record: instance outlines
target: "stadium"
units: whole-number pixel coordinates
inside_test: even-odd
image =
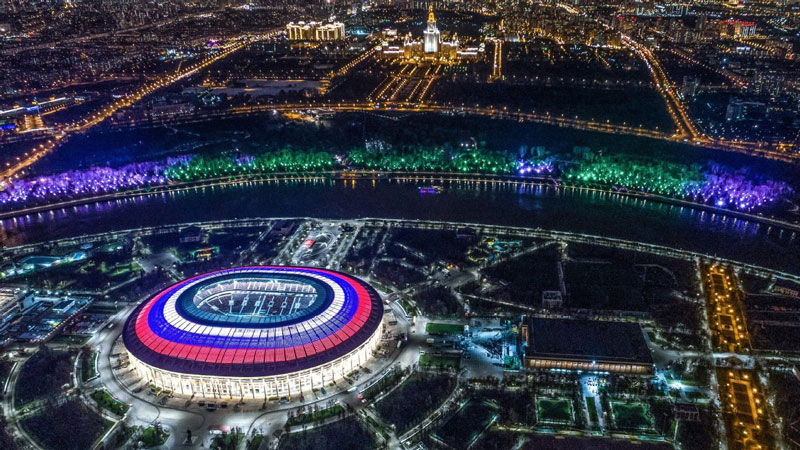
[[[171,286],[136,307],[125,323],[122,337],[132,368],[148,383],[177,394],[205,397],[252,398],[266,399],[295,395],[328,385],[366,363],[380,342],[383,311],[381,299],[374,289],[362,281],[342,273],[316,268],[258,266],[228,269],[199,275]]]

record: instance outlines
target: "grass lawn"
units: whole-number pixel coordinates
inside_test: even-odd
[[[113,278],[116,277],[127,274],[133,271],[133,266],[129,264],[125,265],[123,265],[114,267],[112,272],[111,270],[109,276]]]
[[[123,433],[119,434],[117,440],[117,444],[120,446],[127,443],[128,441],[133,435],[141,427],[137,426],[126,427],[124,429]]]
[[[361,392],[364,398],[371,400],[381,393],[398,383],[407,372],[404,370],[395,369],[399,366],[393,366],[395,367],[390,374],[386,375],[379,381],[365,389]]]
[[[384,439],[389,440],[390,436],[384,429],[382,425],[377,422],[374,418],[370,416],[366,416],[366,420],[371,428],[376,431],[379,432]]]
[[[395,425],[397,433],[401,434],[419,422],[445,400],[455,387],[455,378],[445,374],[418,373],[410,377],[375,405],[377,412],[385,422]]]
[[[586,402],[590,420],[594,424],[598,424],[598,419],[597,410],[594,397],[586,397]]]
[[[482,402],[470,401],[465,405],[454,416],[437,430],[435,435],[449,446],[456,449],[465,449],[471,445],[482,433],[485,429],[497,416],[497,406],[489,402],[484,401]]]
[[[431,335],[458,335],[463,333],[464,329],[464,325],[429,322],[426,326],[426,332]]]
[[[82,346],[86,344],[91,336],[60,335],[59,335],[51,339],[50,343],[77,346]]]
[[[702,392],[696,391],[688,391],[686,395],[690,400],[697,401],[701,401],[708,400],[708,396]]]
[[[310,413],[301,414],[288,419],[288,425],[293,426],[322,421],[331,417],[337,416],[345,411],[344,407],[341,405],[335,405],[333,407]]]
[[[296,432],[282,435],[278,446],[279,450],[373,450],[377,447],[372,433],[363,428],[356,419],[351,417],[329,424],[302,432]]]
[[[417,311],[415,307],[412,305],[406,300],[401,298],[400,301],[402,308],[409,316],[417,315]]]
[[[616,423],[619,428],[634,429],[649,428],[651,424],[647,407],[643,404],[639,403],[630,403],[612,402],[612,409]]]
[[[96,364],[97,353],[93,351],[88,357],[82,353],[81,358],[81,379],[83,383],[90,379],[97,375],[95,362]]]
[[[90,409],[77,398],[71,398],[60,404],[52,403],[39,410],[38,414],[28,416],[19,423],[31,437],[42,447],[49,450],[83,450],[92,448],[103,435],[115,423],[102,417]]]
[[[145,448],[148,448],[163,445],[168,438],[168,434],[162,429],[156,436],[156,431],[155,427],[151,426],[144,429],[139,439],[143,444]]]
[[[679,381],[684,385],[687,386],[701,387],[705,384],[697,380],[694,373],[690,372],[685,374],[684,375]]]
[[[88,307],[86,311],[87,313],[96,314],[105,314],[112,315],[119,311],[117,307],[111,306],[93,304]]]
[[[419,363],[421,367],[453,368],[457,370],[460,366],[460,356],[432,355],[427,353],[420,356]]]
[[[244,434],[240,433],[226,433],[228,434],[221,435],[214,437],[209,448],[214,449],[226,450],[229,449],[237,449],[239,445],[244,439]]]
[[[67,386],[71,386],[75,352],[58,351],[43,347],[29,358],[22,367],[16,384],[15,397],[16,405],[24,405],[32,401],[57,396]]]
[[[572,410],[571,403],[568,399],[548,398],[537,398],[536,401],[538,420],[544,422],[567,423],[572,422]]]
[[[246,446],[246,450],[258,450],[261,444],[264,439],[264,435],[258,434],[257,434],[247,441]]]
[[[89,396],[96,401],[100,407],[109,411],[119,416],[123,416],[129,409],[130,406],[115,399],[105,390],[97,390]]]

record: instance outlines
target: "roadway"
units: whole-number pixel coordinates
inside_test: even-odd
[[[217,402],[228,400],[229,408],[212,411],[197,406],[197,398],[190,398],[177,395],[160,403],[157,398],[151,395],[146,387],[147,381],[139,378],[130,368],[120,367],[121,357],[116,355],[122,351],[120,336],[123,323],[134,306],[130,305],[111,317],[107,325],[90,339],[89,344],[99,352],[97,362],[99,377],[86,386],[90,389],[104,387],[114,398],[133,406],[124,420],[130,425],[150,426],[157,421],[171,432],[170,437],[162,448],[206,448],[213,437],[213,431],[222,426],[237,427],[246,432],[257,429],[266,436],[283,429],[289,412],[304,406],[338,403],[352,405],[358,412],[364,407],[357,397],[359,389],[352,389],[353,386],[361,388],[368,385],[372,379],[384,375],[390,367],[397,364],[406,367],[416,364],[418,349],[424,338],[418,335],[409,337],[409,341],[389,357],[372,359],[365,367],[369,370],[362,372],[354,385],[341,381],[326,394],[313,393],[314,397],[285,404],[249,399],[245,401],[238,398],[217,398]],[[397,330],[406,330],[408,326],[404,316],[396,313],[398,321]],[[187,429],[192,431],[192,444],[184,444]],[[391,305],[392,310],[399,311],[396,305]]]
[[[461,114],[545,124],[566,128],[622,135],[629,135],[676,142],[793,163],[800,161],[800,153],[788,152],[756,142],[729,141],[711,139],[699,130],[688,114],[686,107],[676,94],[667,75],[651,51],[628,36],[622,35],[622,41],[644,61],[676,127],[676,132],[672,133],[614,124],[609,121],[584,120],[534,112],[510,111],[503,107],[423,103],[424,98],[437,75],[426,72],[420,80],[415,80],[410,89],[405,89],[420,66],[407,64],[381,84],[369,95],[367,101],[344,103],[330,103],[322,102],[234,107],[224,111],[181,118],[170,123],[193,122],[245,114],[279,111],[316,110],[321,109],[333,112],[393,112]],[[277,28],[258,35],[244,35],[234,38],[218,53],[173,73],[165,75],[107,106],[84,120],[61,130],[54,131],[50,139],[34,148],[29,155],[0,174],[0,183],[20,176],[24,170],[45,155],[53,151],[71,135],[84,132],[104,121],[117,111],[133,104],[157,90],[190,76],[254,42],[275,36],[284,30]],[[501,41],[495,41],[492,79],[502,79],[503,46]],[[337,71],[331,73],[331,77],[343,75],[375,53],[374,49],[366,52]],[[581,14],[576,9],[564,4],[557,4],[572,14]],[[144,123],[130,122],[125,127],[153,124],[149,121]],[[101,34],[82,37],[77,39],[101,39]],[[404,98],[417,102],[397,101],[402,93]]]
[[[708,137],[699,132],[686,112],[686,108],[676,95],[666,74],[657,59],[646,46],[640,44],[625,34],[621,34],[622,43],[633,51],[645,64],[652,77],[658,92],[662,97],[669,113],[678,131],[674,137],[680,140],[687,139],[698,145],[710,141]],[[557,3],[556,6],[563,9],[573,15],[584,15],[579,10],[564,3]],[[603,22],[589,18],[608,30],[614,30],[609,25]]]
[[[348,404],[356,410],[356,417],[374,416],[374,412],[367,410],[358,398],[359,391],[387,373],[391,366],[410,367],[418,362],[419,349],[425,338],[422,334],[409,333],[410,324],[396,301],[388,305],[395,315],[399,324],[392,326],[392,334],[404,333],[410,337],[400,349],[393,351],[390,356],[374,358],[361,371],[352,386],[343,381],[338,381],[335,388],[328,387],[329,394],[312,393],[313,397],[285,404],[272,403],[265,400],[247,400],[235,398],[217,398],[218,403],[227,399],[232,407],[210,411],[196,405],[196,399],[176,395],[174,398],[158,399],[150,394],[147,388],[147,381],[139,378],[134,371],[121,364],[126,359],[120,338],[122,325],[135,305],[128,306],[111,317],[106,325],[87,342],[98,352],[97,365],[99,377],[85,385],[88,389],[105,387],[114,398],[133,406],[124,420],[131,425],[149,426],[157,421],[170,432],[170,437],[163,447],[168,448],[205,447],[214,436],[212,431],[223,426],[238,427],[249,434],[254,428],[266,436],[283,429],[289,412],[297,409],[301,406],[340,404]],[[343,245],[352,244],[350,233],[342,233],[335,236],[323,252],[329,255],[329,266],[336,266],[345,253],[336,244],[341,240]],[[294,234],[304,237],[322,232],[339,231],[339,226],[350,221],[325,222],[320,228],[300,230]],[[396,436],[392,433],[389,440],[389,448],[398,448],[400,444]],[[192,431],[192,444],[185,444],[186,429]],[[285,257],[291,257],[293,253],[290,240],[284,246],[290,250]]]
[[[28,156],[0,173],[0,186],[9,179],[18,177],[25,169],[35,163],[44,156],[53,151],[71,135],[84,132],[105,120],[119,110],[132,105],[148,95],[160,89],[173,84],[197,73],[210,65],[235,53],[253,42],[272,37],[283,31],[279,28],[267,32],[261,35],[244,35],[231,39],[230,42],[220,48],[217,53],[205,57],[201,60],[171,73],[165,74],[141,87],[136,91],[117,100],[79,122],[73,124],[62,130],[56,131],[49,140],[33,149]]]
[[[465,227],[475,228],[480,233],[493,235],[497,234],[572,243],[590,244],[611,248],[636,251],[690,261],[706,260],[730,267],[741,272],[765,278],[779,277],[800,284],[800,272],[793,273],[772,269],[766,267],[720,257],[716,255],[663,245],[616,238],[593,234],[535,228],[500,225],[492,225],[480,223],[366,217],[359,219],[350,219],[345,222],[362,226],[383,226],[403,228],[441,230],[455,230]],[[180,227],[198,226],[208,231],[242,227],[252,227],[267,226],[275,220],[293,220],[310,221],[327,220],[313,217],[290,217],[255,217],[244,219],[231,219],[211,221],[202,221],[118,230],[95,234],[57,239],[43,243],[33,243],[4,249],[14,255],[29,254],[39,250],[43,245],[63,246],[102,242],[123,238],[132,234],[141,233],[158,235],[176,233]]]
[[[281,429],[288,411],[298,408],[299,404],[261,406],[260,400],[249,404],[211,412],[193,405],[191,399],[183,398],[170,399],[166,405],[159,405],[146,393],[139,395],[134,391],[145,381],[139,380],[127,370],[116,371],[111,368],[118,365],[119,358],[112,355],[120,350],[114,346],[121,332],[121,326],[132,306],[111,317],[112,328],[107,326],[91,338],[90,343],[99,351],[98,364],[99,379],[88,387],[104,385],[117,398],[134,406],[126,420],[134,424],[150,424],[156,419],[172,431],[168,447],[179,446],[186,429],[191,429],[195,437],[194,446],[204,445],[210,437],[209,429],[223,425],[249,430],[257,428],[269,434],[275,430]],[[640,244],[593,236],[511,227],[440,222],[379,219],[335,221],[333,222],[365,225],[400,226],[424,229],[454,229],[468,225],[483,233],[507,234],[563,241],[583,242],[620,248],[627,248],[690,260],[701,258],[713,259],[709,256],[645,244]],[[408,333],[409,339],[401,351],[395,351],[391,357],[376,359],[358,382],[358,386],[363,387],[391,366],[397,364],[407,367],[416,363],[424,337],[424,318],[419,318],[416,333]],[[331,395],[313,398],[309,403],[333,400],[353,405],[357,409],[362,407],[353,392],[347,392],[351,386],[341,382],[339,386]],[[388,306],[394,311],[401,331],[410,329],[405,314],[395,301]],[[244,221],[230,221],[204,225],[224,228],[229,224],[240,226],[249,226],[256,222]],[[13,411],[7,394],[4,401],[5,411]],[[716,359],[723,359],[726,354],[711,354]],[[12,385],[18,369],[12,372]],[[752,358],[741,355],[746,362]],[[472,275],[464,273],[463,277],[467,279]],[[694,356],[687,353],[682,353],[683,357]],[[113,234],[105,233],[106,237],[111,238]],[[124,235],[131,232],[118,232]]]
[[[449,115],[477,116],[495,119],[512,120],[522,123],[535,123],[585,131],[641,137],[742,154],[790,163],[800,163],[800,153],[773,148],[762,143],[741,141],[713,140],[701,134],[695,127],[671,89],[660,87],[659,91],[666,97],[669,113],[678,124],[679,132],[673,133],[600,121],[586,120],[531,111],[513,110],[504,107],[404,102],[373,102],[369,101],[328,103],[324,102],[293,103],[241,106],[205,114],[196,114],[158,122],[147,120],[113,124],[115,129],[128,129],[140,126],[171,125],[202,122],[244,115],[281,112],[329,112],[334,113],[349,112],[372,113],[435,113]],[[5,181],[19,177],[30,166],[46,155],[54,151],[72,135],[84,132],[104,121],[119,109],[129,106],[156,90],[174,83],[243,48],[246,44],[240,43],[223,52],[185,69],[179,73],[149,84],[135,93],[121,99],[78,124],[55,132],[50,139],[34,148],[27,157],[0,173],[0,180]],[[429,81],[422,88],[412,92],[418,98],[424,98],[430,85],[436,80],[436,75],[427,77]],[[406,80],[391,79],[384,87],[394,86],[399,93],[396,84]],[[382,89],[374,95],[382,98],[386,91]]]
[[[15,55],[20,52],[46,49],[50,49],[61,46],[68,45],[72,48],[76,44],[132,33],[153,28],[159,28],[177,21],[198,17],[223,11],[224,9],[220,8],[212,11],[206,11],[199,13],[193,13],[185,14],[157,21],[149,21],[143,24],[117,30],[92,34],[50,42],[45,42],[32,45],[26,45],[7,48],[0,50],[0,54],[7,55]]]
[[[666,74],[657,59],[648,48],[638,43],[626,35],[622,35],[623,43],[631,48],[646,64],[656,85],[657,90],[664,100],[670,115],[678,130],[678,138],[687,138],[695,143],[709,142],[708,138],[698,131],[692,120],[688,116],[685,106],[677,97]]]
[[[139,126],[149,126],[171,124],[194,123],[243,115],[282,112],[323,112],[337,113],[342,112],[379,113],[435,113],[449,115],[473,116],[516,121],[522,123],[535,123],[585,131],[641,137],[742,154],[790,163],[800,162],[800,153],[776,149],[762,143],[742,141],[716,140],[701,136],[692,125],[696,138],[691,139],[692,132],[687,133],[681,132],[675,133],[612,123],[608,121],[587,120],[533,111],[510,110],[506,107],[460,105],[449,103],[386,101],[359,101],[357,102],[311,102],[240,106],[207,114],[187,116],[161,122],[144,121],[115,124],[115,128],[124,129]],[[684,117],[691,123],[684,109],[681,105],[674,117]],[[374,95],[386,95],[379,92]],[[392,86],[391,82],[385,86]]]
[[[24,411],[18,413],[15,408],[15,389],[22,367],[29,356],[15,358],[14,363],[4,386],[2,402],[2,413],[7,421],[9,433],[25,440],[33,448],[37,450],[44,450],[36,441],[31,438],[19,423],[22,418],[31,413],[31,407]]]

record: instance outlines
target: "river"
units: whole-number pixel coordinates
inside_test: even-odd
[[[381,180],[371,181],[318,180],[314,181],[288,181],[208,188],[124,199],[79,206],[0,221],[0,242],[9,246],[107,231],[185,222],[254,217],[310,217],[340,219],[373,217],[453,221],[529,227],[584,233],[664,245],[705,253],[800,274],[800,237],[797,232],[715,213],[617,194],[581,189],[557,189],[550,186],[532,185],[522,186],[506,183],[452,182],[439,194],[420,195],[414,182]]]

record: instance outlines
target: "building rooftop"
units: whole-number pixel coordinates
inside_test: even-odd
[[[198,375],[252,377],[286,374],[327,364],[357,349],[375,335],[383,316],[383,305],[378,292],[362,281],[341,273],[313,268],[266,266],[254,266],[221,270],[200,275],[178,283],[140,304],[130,315],[124,326],[123,335],[125,346],[134,357],[149,365],[174,372]]]
[[[527,356],[532,358],[573,359],[638,363],[639,364],[652,364],[652,358],[639,325],[635,323],[585,320],[534,318],[528,318],[529,326]]]

